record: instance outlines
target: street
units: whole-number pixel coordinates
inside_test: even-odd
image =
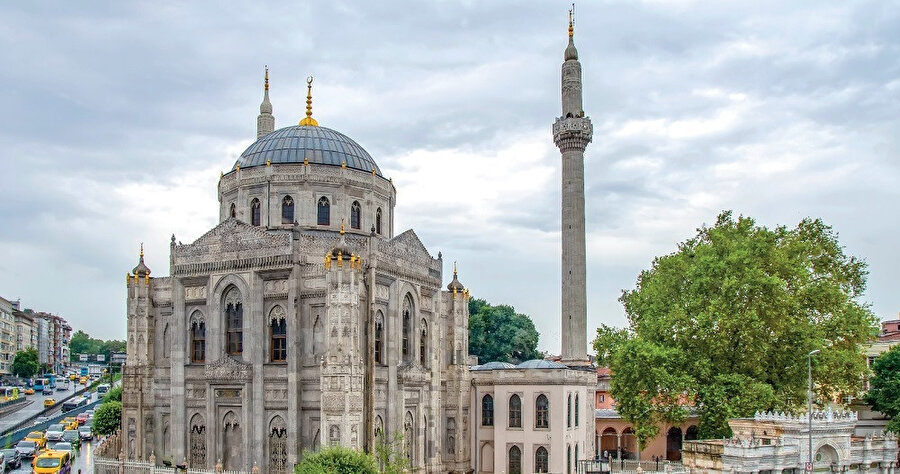
[[[76,387],[83,387],[79,385],[70,383],[68,390],[62,391],[58,391],[54,390],[54,394],[45,396],[37,393],[33,395],[28,395],[20,394],[21,397],[25,397],[32,402],[26,406],[0,418],[0,432],[3,432],[22,421],[44,410],[43,402],[47,398],[53,398],[58,402],[72,394]],[[59,402],[56,407],[59,408]]]
[[[73,458],[72,467],[72,473],[82,473],[86,474],[92,471],[92,442],[84,442],[78,454]],[[32,473],[31,463],[32,459],[28,458],[27,459],[23,459],[21,468],[12,470],[6,472],[13,473]]]

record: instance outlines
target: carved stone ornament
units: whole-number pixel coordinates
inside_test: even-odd
[[[205,367],[205,374],[207,379],[211,381],[217,380],[222,381],[248,381],[252,374],[252,365],[238,361],[230,357],[225,356],[218,360],[207,364]]]

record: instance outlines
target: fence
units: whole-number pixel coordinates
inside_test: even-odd
[[[260,474],[259,469],[255,467],[249,472],[245,471],[223,470],[220,465],[213,470],[198,468],[190,468],[184,469],[176,467],[157,466],[155,456],[151,454],[150,461],[134,460],[124,460],[124,454],[122,450],[121,433],[118,429],[117,432],[102,440],[100,445],[94,450],[93,467],[94,474]]]

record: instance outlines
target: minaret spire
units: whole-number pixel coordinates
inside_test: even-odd
[[[299,122],[299,125],[314,126],[318,126],[317,122],[312,116],[312,106],[311,85],[313,81],[313,77],[311,76],[307,78],[308,91],[306,103],[306,117]]]
[[[274,131],[274,117],[272,114],[273,109],[269,97],[269,73],[267,65],[265,68],[264,91],[264,97],[260,107],[260,115],[258,116],[257,127],[257,137],[258,139],[265,135]]]
[[[592,139],[592,123],[584,114],[582,102],[582,71],[574,41],[574,4],[569,13],[568,45],[565,50],[564,61],[561,70],[561,96],[562,114],[553,125],[554,141],[562,154],[561,251],[562,289],[561,314],[561,362],[571,366],[590,366],[587,353],[585,213],[584,184],[584,151]]]

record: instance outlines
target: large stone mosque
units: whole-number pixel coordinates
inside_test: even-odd
[[[593,389],[596,379],[587,359],[586,342],[583,153],[591,138],[591,125],[581,105],[581,68],[573,42],[571,19],[562,73],[563,112],[552,128],[563,158],[563,244],[563,364],[548,361],[472,366],[468,350],[468,291],[454,273],[447,279],[442,255],[432,256],[412,229],[397,233],[393,222],[397,190],[365,149],[346,135],[318,124],[312,114],[312,79],[308,80],[306,115],[298,124],[276,130],[266,71],[264,96],[257,122],[257,139],[218,180],[219,224],[190,244],[171,242],[169,276],[153,278],[142,257],[127,279],[127,360],[125,365],[122,424],[123,454],[130,459],[168,459],[197,468],[221,466],[227,470],[247,470],[255,464],[264,472],[287,473],[305,452],[332,444],[371,451],[381,437],[402,434],[402,448],[412,467],[425,472],[573,472],[573,461],[593,452]]]

